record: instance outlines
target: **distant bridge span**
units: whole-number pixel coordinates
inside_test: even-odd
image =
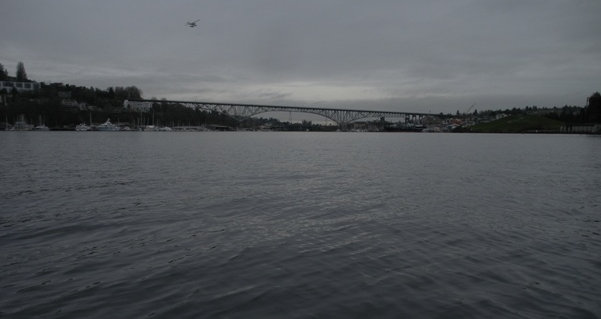
[[[401,118],[406,123],[421,124],[423,119],[428,116],[435,116],[437,115],[426,113],[404,112],[378,111],[343,109],[310,107],[288,106],[266,105],[231,103],[205,102],[181,101],[157,100],[124,100],[124,107],[132,109],[149,109],[155,104],[167,103],[168,104],[178,104],[193,108],[198,108],[209,111],[223,112],[235,117],[250,117],[259,114],[269,112],[298,112],[316,114],[324,117],[336,122],[339,126],[344,127],[353,122],[358,120],[372,118]]]

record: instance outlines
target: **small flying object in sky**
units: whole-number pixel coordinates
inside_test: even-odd
[[[199,19],[197,19],[197,20],[189,22],[186,22],[186,25],[192,28],[196,27],[197,26],[197,22],[201,20]]]

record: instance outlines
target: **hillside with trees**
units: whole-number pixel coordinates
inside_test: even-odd
[[[143,99],[143,91],[135,86],[99,88],[79,86],[60,83],[40,83],[38,90],[17,90],[16,88],[0,90],[0,129],[3,130],[21,119],[25,119],[28,123],[36,125],[44,124],[54,130],[73,130],[78,123],[99,124],[110,118],[113,123],[132,128],[143,127],[148,125],[165,126],[220,126],[233,129],[255,129],[261,127],[266,127],[283,130],[320,130],[320,126],[307,121],[300,123],[282,123],[276,119],[250,118],[234,118],[223,112],[208,111],[198,108],[192,108],[183,105],[164,102],[156,103],[149,109],[143,110],[125,108],[123,104],[124,100]],[[18,63],[16,77],[10,77],[4,67],[0,64],[0,76],[2,80],[13,81],[29,81],[23,63]]]
[[[276,119],[248,118],[235,118],[223,112],[208,111],[175,103],[159,102],[144,110],[125,108],[123,104],[124,100],[143,99],[143,92],[135,86],[119,86],[103,89],[58,83],[38,83],[29,79],[23,63],[19,61],[13,78],[0,63],[0,83],[36,83],[35,89],[29,89],[4,86],[0,91],[0,130],[10,127],[18,121],[23,119],[34,125],[44,124],[55,130],[72,130],[78,123],[99,124],[110,118],[112,122],[133,128],[149,125],[166,126],[198,126],[219,125],[234,129],[256,129],[262,127],[281,130],[333,130],[333,126],[320,126],[307,121],[300,123],[281,122]],[[596,92],[587,98],[587,107],[571,106],[541,108],[534,106],[493,111],[489,110],[464,114],[448,115],[433,116],[426,125],[441,128],[436,131],[516,133],[531,132],[559,132],[572,127],[594,126],[595,131],[601,123],[601,94]],[[374,126],[380,131],[395,131],[395,123],[381,122]]]

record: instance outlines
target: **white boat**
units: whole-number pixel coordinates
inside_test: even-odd
[[[40,124],[34,127],[33,130],[36,131],[49,131],[49,129],[44,123],[42,119],[42,116],[39,116],[39,122]]]
[[[95,127],[99,131],[119,131],[119,126],[116,125],[110,122],[110,117],[107,121]]]
[[[36,126],[32,129],[35,131],[49,131],[49,128],[45,125],[43,124],[41,125]]]
[[[82,124],[78,124],[75,128],[76,131],[90,131],[91,129],[92,128],[84,123],[80,123]]]

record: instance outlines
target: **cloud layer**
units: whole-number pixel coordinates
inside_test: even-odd
[[[465,109],[475,103],[482,109],[522,107],[528,105],[551,106],[568,104],[583,105],[590,94],[601,89],[601,49],[600,30],[601,2],[594,0],[537,0],[525,1],[459,0],[455,1],[413,0],[404,1],[276,0],[171,1],[121,0],[90,1],[64,0],[47,1],[7,0],[0,2],[0,61],[12,74],[18,61],[23,61],[31,78],[48,82],[59,82],[98,87],[136,85],[144,91],[145,96],[183,100],[207,100],[273,104],[278,103],[413,111],[452,112]],[[189,29],[184,23],[197,19],[198,27]]]

